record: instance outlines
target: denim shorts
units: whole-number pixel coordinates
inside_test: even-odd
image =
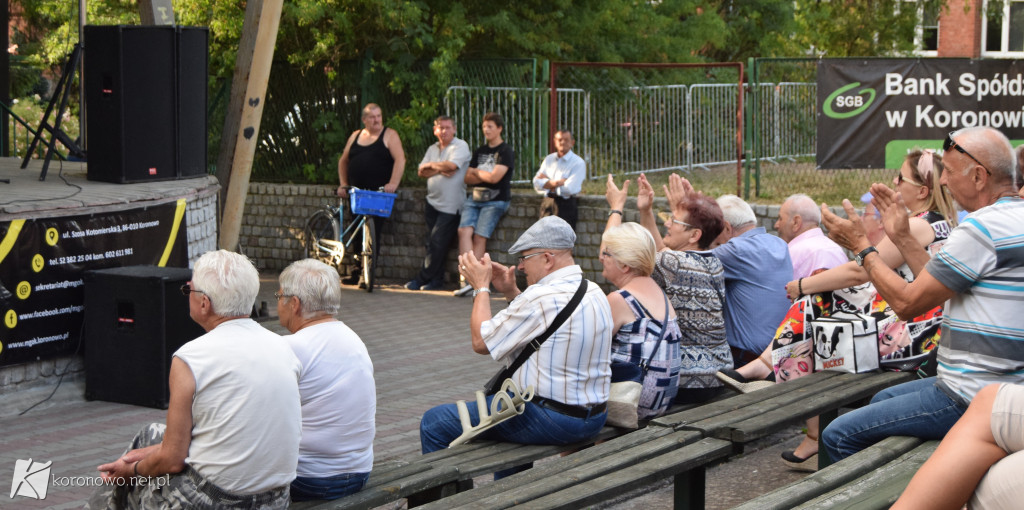
[[[331,500],[355,493],[362,489],[368,479],[369,473],[345,473],[338,475],[323,478],[297,477],[292,482],[290,488],[291,500],[294,502],[325,499]]]
[[[468,227],[474,227],[474,234],[490,239],[499,221],[510,206],[510,201],[503,201],[497,200],[485,202],[476,202],[470,197],[465,201],[463,206],[459,228]]]

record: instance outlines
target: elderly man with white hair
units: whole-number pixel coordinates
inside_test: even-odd
[[[302,430],[296,479],[291,484],[292,501],[334,499],[357,492],[364,486],[373,464],[373,442],[375,431],[376,396],[372,362],[364,344],[357,334],[335,317],[341,306],[341,288],[336,269],[317,260],[305,259],[290,264],[281,274],[279,291],[275,294],[280,324],[293,334],[284,338],[303,366],[298,380],[302,411]]]
[[[739,367],[757,358],[771,341],[790,304],[785,291],[786,283],[793,279],[793,267],[786,242],[776,236],[767,233],[765,228],[757,226],[755,213],[746,202],[734,195],[723,195],[717,199],[725,220],[725,228],[716,240],[721,244],[712,250],[724,265],[726,290],[726,335],[732,350],[734,366]]]
[[[129,450],[121,458],[98,467],[104,480],[116,482],[130,480],[131,484],[114,483],[99,490],[90,501],[89,508],[225,509],[240,508],[285,509],[289,503],[289,483],[295,478],[301,428],[298,382],[299,362],[283,340],[248,317],[259,291],[259,272],[245,256],[220,249],[203,255],[195,264],[192,280],[180,288],[189,301],[190,317],[208,333],[182,346],[173,355],[170,373],[170,397],[166,424],[147,425],[134,439]],[[167,475],[166,483],[153,482],[151,478]]]
[[[848,258],[842,248],[826,236],[820,227],[821,213],[819,206],[807,194],[793,194],[783,203],[779,211],[779,218],[775,224],[779,237],[787,243],[793,267],[793,278],[798,280],[810,276],[820,269],[829,269],[847,262]]]

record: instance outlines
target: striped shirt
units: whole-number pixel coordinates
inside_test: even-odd
[[[606,296],[596,284],[588,281],[588,288],[578,307],[559,329],[553,333],[512,377],[522,389],[533,384],[536,395],[571,405],[585,406],[603,403],[608,400],[610,385],[610,354],[614,323]],[[525,345],[544,332],[557,315],[568,303],[579,286],[583,273],[577,264],[552,272],[514,298],[507,308],[482,324],[481,333],[493,359],[508,365],[514,361]]]
[[[1024,315],[1021,311],[1024,303],[1024,201],[1016,197],[1008,197],[972,213],[954,229],[940,251],[926,266],[927,271],[941,283],[957,294],[946,303],[939,347],[937,374],[939,379],[947,388],[969,400],[987,384],[1000,382],[1024,384]]]

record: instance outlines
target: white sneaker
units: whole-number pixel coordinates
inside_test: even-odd
[[[463,297],[471,294],[474,289],[471,285],[468,284],[453,292],[453,296],[458,297]]]

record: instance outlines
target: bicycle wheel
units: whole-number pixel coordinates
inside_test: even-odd
[[[337,218],[328,210],[324,209],[316,212],[307,220],[304,230],[304,244],[307,257],[315,259],[337,267],[345,253],[343,244],[337,241],[339,233],[339,226]]]
[[[367,292],[372,292],[374,287],[375,279],[374,268],[375,270],[375,261],[379,248],[379,242],[376,238],[375,221],[374,216],[366,215],[363,227],[362,266],[363,280],[366,285]]]

